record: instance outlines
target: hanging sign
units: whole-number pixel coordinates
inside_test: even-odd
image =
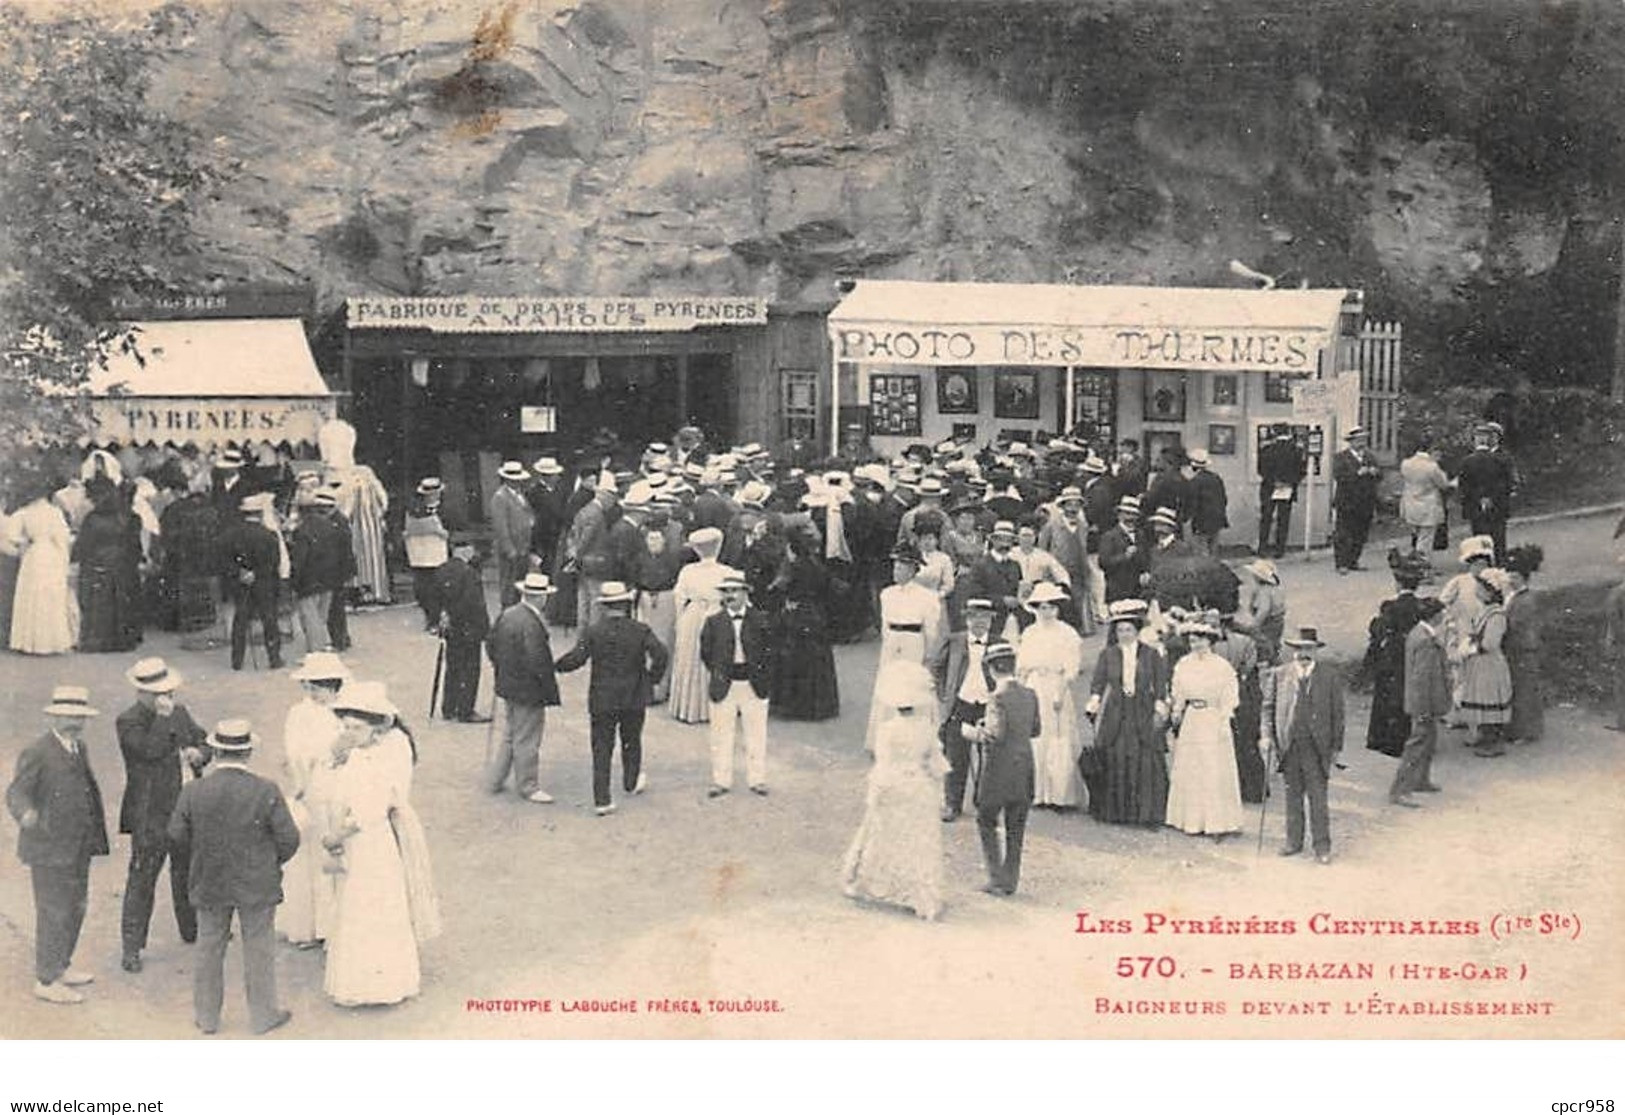
[[[714,297],[582,297],[542,298],[465,295],[427,298],[359,297],[347,299],[347,320],[351,329],[409,329],[443,333],[638,332],[684,331],[713,326],[765,325],[767,318],[766,300],[756,298]]]

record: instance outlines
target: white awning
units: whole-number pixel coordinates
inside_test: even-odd
[[[1347,292],[1342,289],[1268,291],[1169,287],[859,281],[828,318],[837,361],[873,365],[935,365],[1129,367],[1223,371],[1315,372],[1319,351],[1332,345]]]
[[[128,354],[113,353],[106,369],[94,369],[88,380],[95,431],[89,439],[99,442],[173,442],[215,447],[230,442],[314,442],[321,424],[335,415],[335,401],[318,372],[299,319],[221,319],[137,323],[139,348],[144,364]]]

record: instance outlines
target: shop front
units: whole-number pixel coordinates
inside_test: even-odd
[[[420,475],[441,475],[448,504],[476,522],[503,458],[532,461],[545,453],[564,461],[588,445],[613,443],[630,452],[652,441],[668,440],[682,425],[699,425],[714,443],[780,440],[791,417],[805,422],[805,437],[817,437],[818,400],[827,392],[827,366],[821,311],[770,307],[751,297],[504,297],[468,295],[424,298],[356,297],[347,300],[343,363],[363,458],[377,462],[391,486],[409,490]]]
[[[264,445],[314,456],[319,427],[336,414],[336,400],[318,372],[299,317],[255,319],[179,319],[135,323],[138,357],[125,351],[111,354],[105,367],[94,369],[88,380],[90,427],[81,441],[105,446],[190,445],[210,453],[231,444],[251,450]]]
[[[831,448],[851,450],[864,445],[889,456],[912,444],[958,438],[981,444],[1001,439],[1033,442],[1064,432],[1083,437],[1105,452],[1132,437],[1152,461],[1165,449],[1205,449],[1228,490],[1233,536],[1244,538],[1257,515],[1257,452],[1268,432],[1289,425],[1309,456],[1309,514],[1299,518],[1318,540],[1326,531],[1331,457],[1359,410],[1359,373],[1350,366],[1348,337],[1359,327],[1361,295],[1347,290],[1261,291],[1222,289],[857,281],[827,319],[838,379],[831,403]]]

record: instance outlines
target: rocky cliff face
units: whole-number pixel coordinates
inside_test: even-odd
[[[1625,43],[1613,8],[1549,3],[1540,14],[1451,12],[1444,0],[1313,6],[1295,18],[1264,2],[1217,6],[1016,0],[506,0],[240,0],[201,8],[191,37],[164,56],[156,96],[199,127],[241,170],[205,218],[215,274],[316,283],[328,305],[353,293],[755,293],[777,300],[830,299],[836,277],[1228,284],[1230,258],[1318,284],[1366,287],[1376,311],[1418,322],[1444,360],[1497,341],[1485,317],[1560,300],[1570,321],[1561,355],[1580,369],[1606,357],[1620,167],[1618,114],[1541,142],[1613,89],[1625,104]],[[1525,21],[1522,53],[1501,43],[1508,19]]]

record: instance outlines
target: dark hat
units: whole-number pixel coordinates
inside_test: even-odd
[[[1421,620],[1428,620],[1442,613],[1446,609],[1443,601],[1436,597],[1419,598],[1417,614]]]
[[[1527,578],[1537,572],[1543,563],[1544,555],[1543,548],[1538,545],[1530,544],[1513,548],[1509,552],[1504,566],[1509,572],[1519,574]]]
[[[1431,564],[1426,555],[1417,550],[1401,551],[1397,547],[1389,549],[1387,561],[1396,581],[1413,587],[1429,576],[1433,571]]]

